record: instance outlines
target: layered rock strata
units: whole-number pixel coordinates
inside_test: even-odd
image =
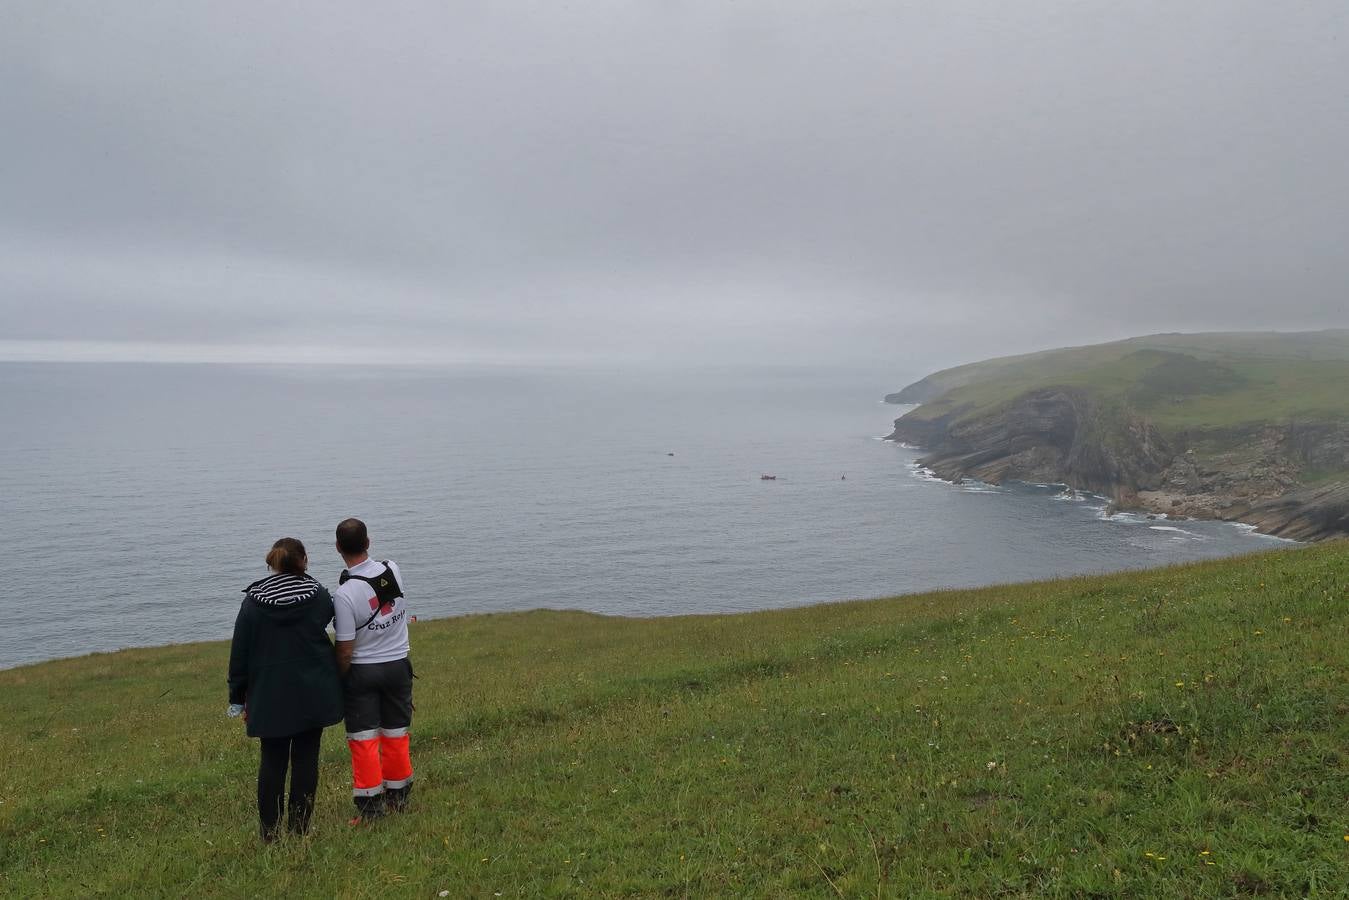
[[[961,408],[935,418],[912,414],[897,419],[891,438],[927,451],[920,463],[946,480],[971,478],[995,484],[1010,480],[1061,484],[1111,497],[1116,508],[1249,523],[1264,533],[1305,541],[1349,536],[1349,483],[1334,481],[1308,485],[1318,472],[1349,471],[1349,425],[1300,422],[1163,434],[1146,419],[1124,408],[1103,406],[1084,390],[1069,388],[1049,388],[1030,392],[995,410],[974,415]]]

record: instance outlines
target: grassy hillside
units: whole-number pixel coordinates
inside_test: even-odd
[[[628,620],[565,612],[480,616],[414,625],[418,699],[413,748],[419,777],[413,812],[367,829],[349,829],[345,749],[339,728],[325,734],[316,833],[265,849],[257,842],[252,794],[256,747],[224,713],[225,646],[212,644],[121,652],[1,672],[0,754],[10,763],[0,794],[0,896],[429,897],[648,896],[1345,896],[1349,875],[1349,545],[1333,544],[1159,571],[731,616]]]
[[[1259,422],[1286,422],[1292,420],[1349,421],[1349,330],[1304,333],[1168,334],[993,360],[944,370],[925,379],[935,396],[911,415],[929,420],[958,410],[960,418],[975,417],[1030,391],[1051,386],[1081,387],[1105,401],[1119,401],[1146,415],[1162,429],[1224,428]]]

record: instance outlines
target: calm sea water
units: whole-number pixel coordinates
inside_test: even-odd
[[[164,365],[0,364],[0,541],[9,557],[11,603],[0,649],[0,667],[121,647],[228,637],[244,585],[265,573],[262,560],[273,539],[290,534],[307,542],[314,574],[332,586],[342,565],[331,548],[334,523],[351,514],[368,520],[378,554],[399,559],[415,613],[422,617],[547,607],[641,616],[744,610],[1146,566],[1258,550],[1274,542],[1230,525],[1103,517],[1101,500],[1063,500],[1054,488],[955,486],[926,479],[913,465],[916,453],[879,440],[899,410],[876,399],[905,380],[890,374],[402,370]]]

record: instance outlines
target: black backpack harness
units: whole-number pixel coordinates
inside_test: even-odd
[[[368,627],[381,613],[391,612],[397,599],[404,597],[402,589],[392,571],[387,560],[383,560],[384,571],[372,577],[354,575],[344,568],[339,577],[339,585],[343,585],[349,580],[357,580],[365,582],[373,588],[378,603],[369,619],[355,631],[361,631]]]

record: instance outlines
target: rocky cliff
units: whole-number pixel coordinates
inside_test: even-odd
[[[1249,522],[1262,532],[1306,541],[1349,535],[1349,483],[1333,480],[1315,484],[1317,473],[1349,471],[1349,423],[1283,423],[1161,432],[1147,417],[1116,401],[1105,401],[1080,388],[1061,387],[1032,390],[990,410],[956,406],[937,416],[922,410],[897,419],[890,438],[928,451],[920,462],[940,477],[956,482],[967,477],[995,484],[1010,480],[1063,484],[1111,497],[1117,508],[1129,508],[1180,516]]]
[[[1104,410],[1084,391],[1067,388],[1055,388],[1030,392],[991,414],[962,418],[960,410],[935,419],[899,418],[891,438],[929,450],[922,463],[941,477],[953,480],[969,477],[996,484],[1009,479],[1036,482],[1063,482],[1088,491],[1116,493],[1121,488],[1134,491],[1159,485],[1166,466],[1175,455],[1164,440],[1145,420]]]

